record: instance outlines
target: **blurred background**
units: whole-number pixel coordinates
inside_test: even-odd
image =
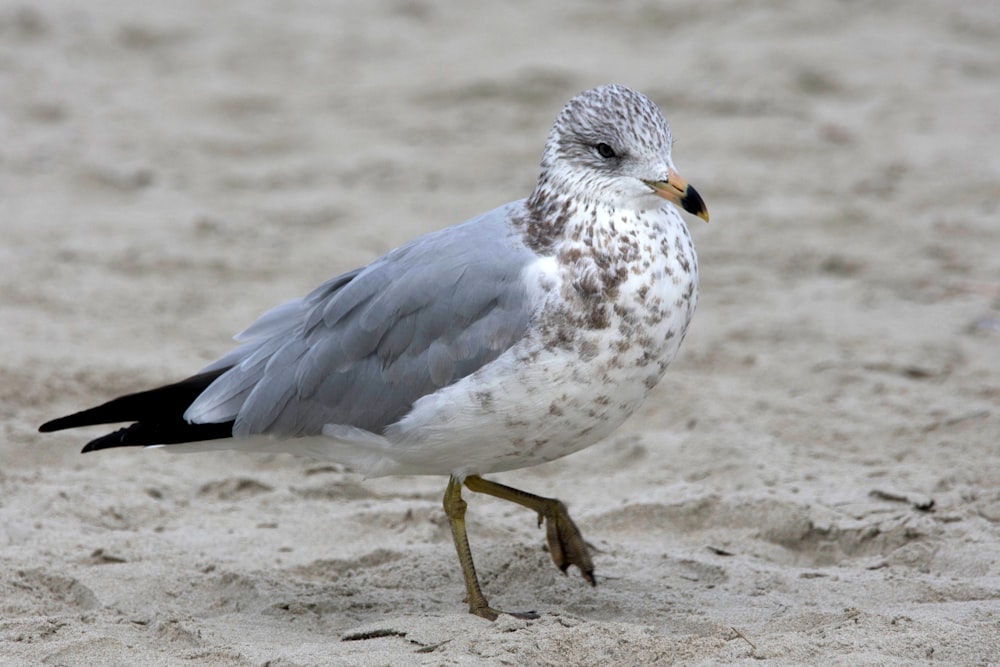
[[[186,498],[245,465],[232,455],[187,459],[122,452],[81,460],[78,434],[39,437],[37,423],[96,401],[186,375],[229,349],[229,337],[263,311],[412,238],[530,193],[549,126],[565,101],[581,90],[612,81],[632,86],[660,103],[677,138],[673,161],[709,204],[711,225],[688,217],[701,261],[700,306],[680,356],[641,413],[607,444],[545,467],[510,474],[511,482],[564,497],[585,520],[633,547],[604,556],[621,573],[638,573],[646,552],[675,557],[687,538],[699,563],[707,531],[761,567],[833,567],[859,587],[821,603],[833,610],[861,604],[853,595],[908,605],[933,595],[972,606],[958,613],[935,607],[910,636],[962,637],[995,622],[982,611],[1000,593],[1000,205],[1000,4],[989,1],[651,2],[458,3],[382,0],[362,3],[323,0],[14,2],[0,1],[0,406],[0,547],[9,572],[33,562],[56,571],[70,554],[106,538],[129,565],[176,533],[177,549],[163,567],[182,570],[191,523],[177,517],[275,512],[282,526],[297,526],[301,496],[236,504],[210,491],[191,509]],[[755,587],[730,571],[726,599],[699,598],[668,563],[660,574],[636,575],[638,591],[658,590],[661,575],[721,628]],[[774,608],[740,620],[759,633],[786,633],[787,656],[807,658],[803,621],[778,624],[772,610],[821,595],[782,569],[792,582]],[[628,535],[615,535],[610,507],[689,501],[694,522],[637,522]],[[918,525],[906,510],[886,526],[885,487],[901,498],[933,498],[948,520]],[[434,514],[441,480],[373,481],[371,501],[380,512],[383,490],[404,487]],[[294,462],[247,459],[246,466],[275,490],[300,484]],[[624,594],[576,611],[588,618],[645,623]],[[531,544],[540,539],[522,515],[484,509],[492,520]],[[88,503],[136,518],[122,537],[106,536],[107,515],[79,516]],[[42,595],[11,607],[23,616],[76,615]],[[415,553],[431,562],[453,558],[445,535],[438,535]],[[720,517],[741,507],[779,527],[761,531]],[[143,533],[152,507],[170,505],[165,536]],[[864,578],[879,558],[910,587]],[[461,611],[453,581],[444,580],[440,614]],[[970,640],[956,661],[985,659],[988,639]],[[91,640],[119,622],[104,606]],[[722,494],[722,510],[699,509],[712,494]],[[88,562],[74,566],[83,581],[98,576]],[[959,576],[950,594],[928,582]],[[139,568],[131,576],[144,587],[156,584]],[[34,525],[39,506],[54,522]],[[531,605],[534,570],[523,587]],[[204,545],[209,561],[228,557]]]

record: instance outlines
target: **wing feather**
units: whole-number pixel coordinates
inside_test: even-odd
[[[217,379],[189,408],[185,417],[194,422],[235,421],[234,436],[265,434],[283,437],[319,434],[328,423],[349,426],[379,433],[406,414],[418,398],[462,379],[496,358],[523,336],[533,311],[520,272],[535,256],[512,231],[508,218],[523,202],[515,202],[458,226],[424,236],[388,254],[368,266],[331,279],[303,299],[269,310],[238,337],[244,344],[208,368],[220,368],[223,360],[233,367]]]

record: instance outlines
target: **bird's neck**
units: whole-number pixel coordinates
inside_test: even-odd
[[[631,236],[634,226],[647,227],[649,222],[643,220],[644,212],[616,208],[596,201],[564,196],[545,187],[543,182],[525,202],[526,215],[524,221],[525,240],[531,249],[544,254],[554,254],[559,247],[567,243],[571,245],[602,246],[619,236]]]
[[[548,254],[558,242],[564,239],[574,226],[574,219],[581,216],[580,209],[588,206],[578,200],[567,197],[561,197],[550,191],[544,184],[540,184],[526,202],[525,234],[527,243],[534,250]]]

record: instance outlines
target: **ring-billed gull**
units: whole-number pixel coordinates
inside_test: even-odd
[[[465,223],[424,235],[365,266],[331,279],[305,297],[271,309],[235,338],[242,344],[195,375],[177,383],[134,394],[43,424],[41,431],[120,422],[135,423],[86,444],[84,452],[120,446],[167,446],[178,450],[233,449],[287,451],[341,462],[368,476],[403,474],[448,474],[444,503],[465,580],[470,613],[494,620],[497,616],[480,589],[466,535],[462,486],[534,509],[545,523],[551,558],[564,573],[573,564],[594,585],[593,565],[585,542],[562,503],[486,480],[480,475],[534,465],[570,454],[603,439],[637,409],[676,355],[695,309],[698,282],[696,253],[685,222],[672,203],[708,221],[703,199],[678,176],[671,158],[672,133],[658,107],[643,95],[620,85],[607,85],[575,95],[557,116],[544,149],[538,183],[531,196],[487,212]]]

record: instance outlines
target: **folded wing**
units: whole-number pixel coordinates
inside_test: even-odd
[[[462,225],[425,235],[364,267],[329,280],[306,297],[271,309],[237,337],[242,345],[182,383],[116,399],[102,406],[45,424],[43,431],[117,421],[137,421],[132,426],[100,439],[102,446],[168,444],[233,436],[237,438],[262,435],[284,438],[321,434],[325,424],[337,424],[379,433],[406,414],[417,399],[455,382],[491,362],[523,336],[532,313],[521,271],[536,257],[512,231],[507,219],[521,202],[496,209]],[[170,428],[150,428],[163,422]]]

